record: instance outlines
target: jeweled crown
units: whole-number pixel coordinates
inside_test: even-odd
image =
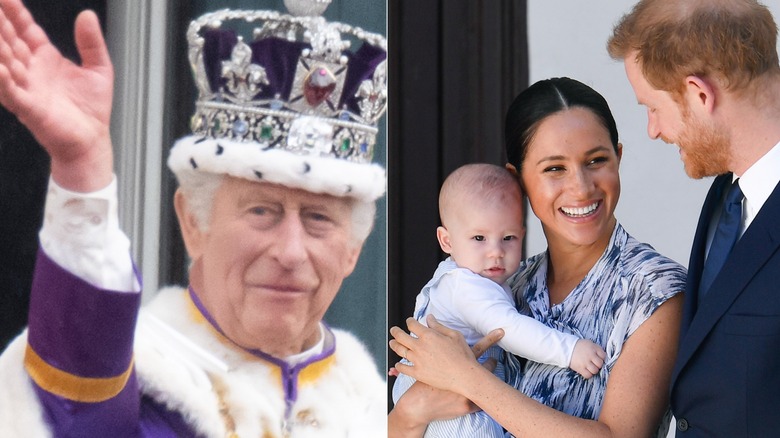
[[[346,24],[326,21],[322,16],[281,14],[275,11],[235,10],[221,10],[204,15],[192,22],[188,30],[189,56],[199,94],[191,126],[194,135],[243,142],[257,143],[263,149],[281,149],[300,155],[332,157],[358,163],[369,163],[372,159],[377,131],[377,122],[385,110],[387,97],[386,64],[386,41],[384,37]],[[329,1],[309,0],[302,2],[285,2],[293,14],[320,14]],[[243,21],[255,26],[249,41],[222,25],[230,21]],[[360,42],[360,47],[354,52],[349,50],[353,41]]]

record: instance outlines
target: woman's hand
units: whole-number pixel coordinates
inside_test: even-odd
[[[466,367],[479,366],[475,359],[483,354],[487,348],[496,343],[503,335],[503,330],[496,330],[490,333],[470,349],[460,333],[449,329],[438,323],[433,316],[428,316],[429,329],[412,318],[407,319],[407,327],[419,338],[414,338],[398,327],[391,328],[390,333],[396,339],[390,340],[390,347],[400,356],[409,358],[415,365],[410,366],[398,362],[391,370],[390,376],[401,372],[417,379],[421,370],[426,369],[429,361],[437,365],[450,360],[444,357],[438,363],[435,355],[441,352],[448,354],[457,351],[458,358]],[[477,406],[469,400],[456,392],[436,388],[419,380],[411,386],[398,401],[388,418],[388,436],[393,438],[422,436],[431,421],[449,419],[465,415],[478,410]],[[444,367],[437,370],[431,369],[430,374],[443,376],[453,370]],[[490,358],[482,365],[492,372],[496,365],[495,359]],[[410,354],[414,348],[420,354]]]
[[[458,392],[460,380],[468,378],[473,369],[481,365],[475,359],[482,355],[486,349],[500,340],[503,335],[503,330],[498,329],[491,332],[471,348],[467,344],[461,334],[442,325],[430,314],[427,319],[428,327],[409,317],[406,321],[408,329],[417,337],[411,336],[398,327],[391,327],[390,332],[394,339],[390,341],[390,347],[400,356],[415,364],[411,366],[399,362],[395,366],[398,372],[409,375],[417,380],[439,389]]]
[[[97,17],[93,11],[82,12],[75,22],[75,39],[82,65],[77,65],[65,58],[51,43],[43,30],[35,22],[20,0],[0,0],[0,104],[16,115],[46,150],[52,159],[52,176],[63,188],[84,192],[99,189],[108,185],[113,177],[113,162],[109,126],[111,112],[114,72]]]

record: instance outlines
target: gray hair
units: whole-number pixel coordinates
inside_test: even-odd
[[[216,192],[224,180],[225,175],[207,172],[190,171],[188,172],[179,172],[176,176],[180,187],[187,201],[188,209],[194,216],[201,231],[207,231],[211,220],[211,214],[213,202]],[[376,211],[376,203],[372,201],[362,201],[349,197],[352,211],[351,220],[351,229],[352,245],[361,246],[373,229]]]

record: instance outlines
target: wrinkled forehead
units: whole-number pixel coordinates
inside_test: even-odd
[[[284,185],[261,181],[252,181],[226,175],[217,193],[217,198],[228,196],[242,202],[255,202],[262,201],[286,204],[335,209],[351,208],[355,200],[350,197],[341,197],[323,193],[318,193]]]

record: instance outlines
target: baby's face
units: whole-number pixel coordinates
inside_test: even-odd
[[[517,270],[523,258],[522,249],[522,240],[524,236],[522,205],[518,198],[517,202],[486,202],[464,203],[453,216],[447,229],[450,245],[449,253],[459,267],[466,268],[501,285]]]

